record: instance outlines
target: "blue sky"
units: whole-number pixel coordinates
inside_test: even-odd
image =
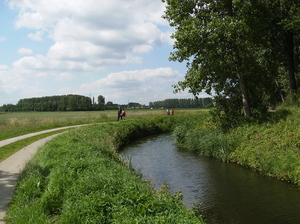
[[[173,50],[173,40],[169,37],[173,31],[165,20],[161,18],[164,10],[164,4],[159,0],[25,0],[0,0],[0,105],[12,103],[16,104],[19,99],[37,97],[57,95],[76,94],[95,97],[102,94],[107,101],[120,104],[125,104],[129,101],[148,105],[149,102],[173,98],[192,98],[192,94],[185,92],[174,94],[171,85],[183,80],[186,69],[186,63],[172,62],[168,60],[170,54]],[[199,97],[208,97],[203,92]]]

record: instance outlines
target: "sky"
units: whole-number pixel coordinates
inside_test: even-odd
[[[96,98],[100,95],[104,96],[106,102],[111,101],[118,104],[126,104],[131,101],[147,105],[151,102],[173,98],[193,98],[192,94],[187,91],[175,94],[172,85],[184,80],[184,76],[187,70],[185,62],[181,63],[169,61],[170,52],[174,51],[173,46],[174,40],[169,37],[174,31],[162,17],[166,6],[160,0],[20,0],[0,0],[0,106],[4,104],[16,104],[19,99],[58,95],[77,94]],[[209,97],[205,93],[201,93],[199,97]]]

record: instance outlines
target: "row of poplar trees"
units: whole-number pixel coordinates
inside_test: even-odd
[[[167,99],[159,101],[149,102],[149,107],[152,108],[176,108],[195,108],[212,107],[213,105],[212,98],[207,97],[205,98],[196,98],[190,99],[192,98],[174,99]]]
[[[101,95],[98,96],[98,102],[96,103],[93,97],[93,101],[90,97],[80,95],[70,94],[68,95],[37,97],[32,98],[20,99],[16,105],[9,104],[7,105],[3,105],[0,109],[3,111],[10,111],[8,112],[17,111],[77,111],[100,110],[104,110],[105,98]]]
[[[267,106],[276,105],[289,98],[293,104],[297,104],[297,87],[299,83],[300,41],[300,0],[294,0],[171,0],[162,0],[166,5],[164,17],[175,30],[172,37],[175,41],[174,46],[175,51],[171,53],[170,60],[182,62],[186,60],[188,69],[184,80],[174,85],[175,92],[188,88],[196,97],[203,90],[215,96],[216,107],[213,111],[214,117],[220,124],[233,124],[237,119],[248,117],[259,117],[267,111]]]

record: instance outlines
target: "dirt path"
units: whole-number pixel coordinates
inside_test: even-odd
[[[27,163],[33,156],[37,151],[39,147],[40,147],[53,138],[62,133],[60,133],[41,139],[25,147],[19,151],[9,157],[0,163],[0,224],[5,224],[4,219],[9,203],[11,200],[16,183],[21,172]],[[37,135],[54,131],[66,129],[76,127],[85,126],[89,124],[85,124],[81,125],[70,126],[58,128],[37,132],[16,137],[0,141],[0,147],[14,142],[20,140]]]
[[[28,134],[15,137],[7,139],[0,141],[0,147],[1,147],[14,142],[20,140],[35,136],[41,134],[42,134],[59,130],[62,130],[77,127],[89,125],[91,124],[82,124],[84,125],[79,125],[69,126],[57,128],[41,131]]]

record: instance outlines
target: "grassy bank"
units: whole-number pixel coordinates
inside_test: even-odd
[[[7,223],[140,223],[203,223],[202,219],[197,217],[183,206],[179,195],[170,195],[167,187],[157,192],[150,187],[148,182],[143,181],[140,177],[136,176],[130,167],[123,163],[117,152],[122,146],[132,139],[151,134],[169,131],[179,122],[183,121],[185,116],[164,116],[145,119],[138,119],[101,125],[94,125],[72,130],[65,134],[59,136],[45,145],[27,165],[19,181],[11,204],[7,214]]]
[[[284,180],[296,185],[300,188],[300,112],[300,108],[290,108],[286,109],[280,109],[271,116],[270,120],[261,124],[252,124],[254,125],[240,127],[232,131],[229,135],[231,143],[235,150],[230,154],[230,160],[244,166],[246,166],[270,176],[275,177],[279,180]]]
[[[190,150],[198,151],[200,154],[217,158],[226,161],[234,162],[260,172],[265,175],[274,177],[280,180],[287,181],[300,187],[300,108],[278,108],[275,113],[270,113],[263,122],[248,124],[237,128],[225,134],[219,131],[210,121],[209,114],[203,114],[200,116],[192,116],[175,129],[173,134],[177,138],[178,144]]]

